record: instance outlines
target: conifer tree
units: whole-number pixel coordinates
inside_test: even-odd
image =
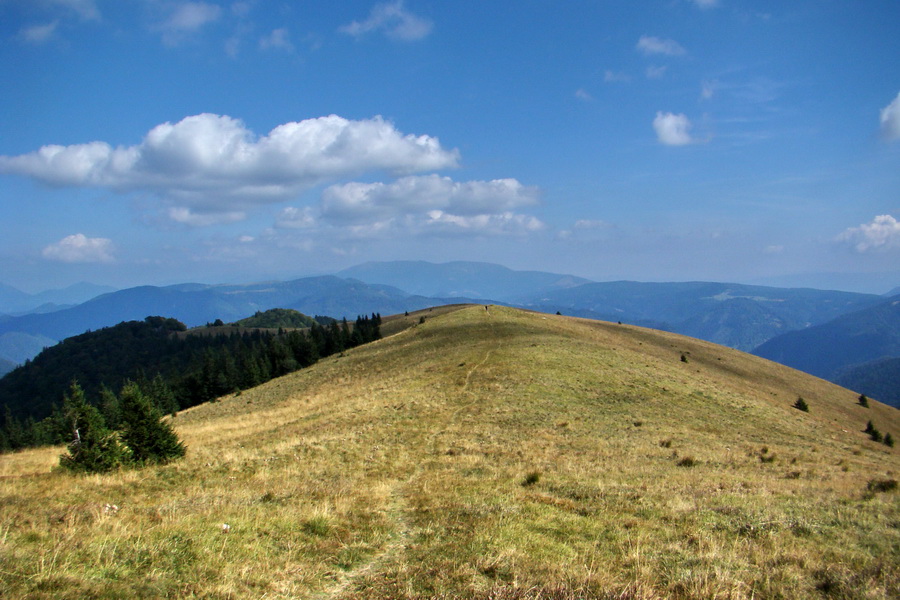
[[[99,411],[87,402],[83,391],[77,383],[73,381],[69,393],[63,397],[63,415],[69,428],[70,440],[67,454],[60,456],[60,465],[64,468],[75,472],[100,473],[112,471],[127,463],[130,458],[129,450],[116,433],[108,430]]]
[[[122,424],[122,439],[131,450],[133,461],[139,464],[163,464],[185,455],[186,449],[168,423],[163,421],[161,415],[151,401],[134,382],[127,382],[120,393],[120,401]]]

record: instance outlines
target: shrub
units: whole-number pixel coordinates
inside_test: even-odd
[[[884,436],[883,443],[889,447],[894,447],[894,439],[890,433],[886,433]]]
[[[681,459],[677,461],[676,465],[682,467],[692,467],[696,465],[697,461],[691,456],[686,456],[681,458]]]
[[[858,397],[858,402],[860,406],[868,408],[869,407],[868,400],[868,399],[865,394],[863,394]]]
[[[538,471],[532,471],[527,474],[521,484],[524,487],[528,487],[538,483],[541,477],[541,473]]]
[[[867,490],[872,493],[882,493],[895,490],[898,486],[897,480],[893,479],[886,479],[882,480],[876,479],[868,481]]]
[[[795,408],[804,412],[809,412],[809,407],[807,403],[803,398],[798,396],[796,401],[793,406]]]

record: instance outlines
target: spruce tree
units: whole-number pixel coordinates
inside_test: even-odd
[[[108,430],[99,411],[87,402],[83,391],[77,383],[73,381],[69,394],[65,395],[63,401],[63,415],[69,430],[70,441],[67,454],[60,456],[60,465],[67,470],[89,473],[100,473],[112,471],[126,464],[130,458],[129,450],[116,433]]]
[[[126,382],[120,394],[120,402],[123,440],[131,450],[133,461],[139,465],[152,464],[163,464],[185,455],[186,449],[168,423],[163,421],[160,412],[134,382]]]

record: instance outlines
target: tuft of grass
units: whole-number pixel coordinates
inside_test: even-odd
[[[693,456],[687,455],[679,459],[676,463],[677,466],[682,467],[691,467],[695,466],[699,463]]]

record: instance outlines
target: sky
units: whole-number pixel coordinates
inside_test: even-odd
[[[900,285],[900,3],[895,0],[566,0],[414,0],[362,1],[0,0],[0,282],[32,293],[84,281],[117,287],[182,283],[245,283],[331,273],[369,260],[486,261],[518,269],[569,273],[600,281],[723,281],[884,293]]]

